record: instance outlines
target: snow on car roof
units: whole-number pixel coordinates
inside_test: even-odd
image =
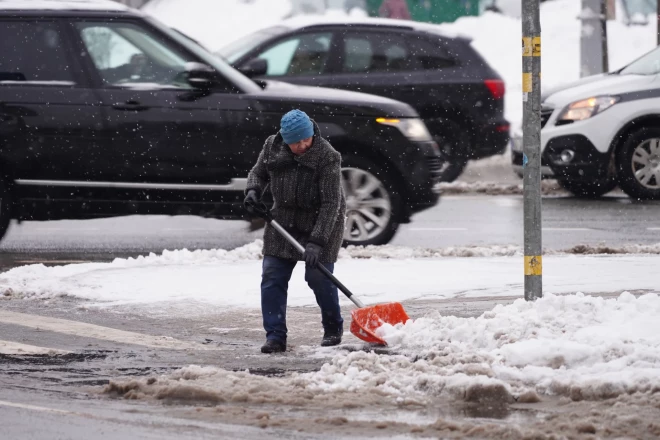
[[[0,0],[0,10],[33,10],[82,11],[103,11],[124,12],[132,9],[117,2],[109,0]]]
[[[292,29],[299,29],[312,26],[325,25],[360,25],[381,26],[406,28],[433,33],[450,38],[470,38],[466,36],[458,33],[448,31],[439,25],[413,21],[371,17],[339,15],[335,16],[331,15],[302,15],[293,17],[282,21],[277,25],[283,25]]]

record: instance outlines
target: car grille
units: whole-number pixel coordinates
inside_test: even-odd
[[[438,182],[441,179],[444,162],[440,156],[429,156],[426,158],[429,169],[434,182]]]
[[[545,127],[545,126],[550,118],[554,110],[555,109],[547,108],[542,108],[541,111],[541,128]]]

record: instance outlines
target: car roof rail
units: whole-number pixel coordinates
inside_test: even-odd
[[[414,26],[402,25],[383,24],[371,23],[362,23],[358,22],[354,23],[349,22],[343,23],[330,22],[328,23],[318,23],[306,25],[300,28],[300,30],[312,29],[312,28],[335,27],[352,27],[369,28],[378,29],[407,30],[415,30]]]

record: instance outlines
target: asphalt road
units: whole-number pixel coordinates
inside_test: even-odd
[[[371,350],[347,332],[343,345],[320,353],[317,348],[321,335],[316,307],[290,308],[287,313],[294,338],[286,355],[271,357],[257,352],[263,338],[259,310],[236,311],[200,304],[139,310],[135,307],[89,308],[79,300],[61,298],[49,301],[17,301],[0,297],[0,425],[6,438],[23,439],[59,438],[76,439],[234,438],[241,439],[280,438],[381,438],[386,431],[388,438],[425,438],[436,435],[434,420],[457,420],[476,428],[484,423],[530,426],[548,415],[570,418],[576,409],[548,396],[539,404],[463,407],[458,402],[440,399],[423,407],[403,407],[387,400],[356,402],[357,394],[331,408],[295,402],[277,403],[230,400],[219,404],[213,394],[191,394],[186,401],[127,393],[118,396],[104,391],[112,379],[128,387],[132,381],[158,377],[191,364],[275,377],[286,373],[315,371],[338,350]],[[260,238],[262,231],[249,231],[246,223],[186,217],[129,217],[88,221],[27,222],[13,226],[0,247],[0,268],[40,262],[62,263],[82,261],[104,261],[168,249],[233,248]],[[565,249],[580,244],[616,246],[626,244],[654,244],[660,242],[660,202],[637,203],[616,194],[593,202],[564,197],[544,198],[544,246],[549,249]],[[522,244],[523,205],[521,196],[462,196],[446,196],[437,207],[416,216],[412,224],[404,225],[392,244],[428,247]],[[411,317],[431,312],[464,317],[477,316],[499,303],[510,303],[514,298],[459,299],[405,303]],[[620,409],[627,418],[647,410],[649,420],[658,418],[657,410],[631,406]],[[24,354],[37,347],[70,352],[62,356]],[[588,416],[595,403],[589,401],[579,410]],[[549,421],[544,430],[552,430],[555,422]],[[12,347],[27,352],[10,354]]]
[[[247,221],[223,221],[193,217],[135,216],[106,219],[75,221],[28,222],[13,224],[0,246],[0,268],[5,269],[19,265],[38,262],[110,261],[115,258],[141,255],[177,249],[200,249],[220,248],[229,249],[254,241],[262,236],[262,231],[249,231]],[[660,202],[634,202],[625,196],[615,194],[598,200],[581,200],[570,197],[545,197],[543,203],[543,245],[545,249],[562,250],[581,244],[616,246],[627,244],[660,244]],[[396,245],[435,248],[455,246],[523,245],[523,201],[521,196],[458,195],[444,197],[439,205],[415,216],[412,223],[403,226],[391,244]]]

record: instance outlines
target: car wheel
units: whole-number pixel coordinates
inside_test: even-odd
[[[621,149],[617,152],[617,169],[619,181],[619,185],[623,191],[631,197],[637,199],[660,199],[660,128],[646,127],[632,133],[628,138]]]
[[[577,197],[584,198],[596,198],[600,197],[616,188],[617,184],[614,179],[601,181],[584,181],[560,179],[558,181],[562,187]]]
[[[10,225],[12,204],[11,195],[9,188],[6,182],[0,180],[0,240],[4,237]]]
[[[385,244],[391,241],[397,230],[402,208],[401,198],[392,181],[381,169],[368,160],[357,157],[345,157],[342,162],[342,183],[346,199],[347,210],[344,237],[344,246],[353,245],[360,246]]]
[[[464,171],[467,164],[467,160],[463,159],[459,159],[448,156],[448,158],[441,169],[440,173],[440,182],[453,182],[461,176]]]

